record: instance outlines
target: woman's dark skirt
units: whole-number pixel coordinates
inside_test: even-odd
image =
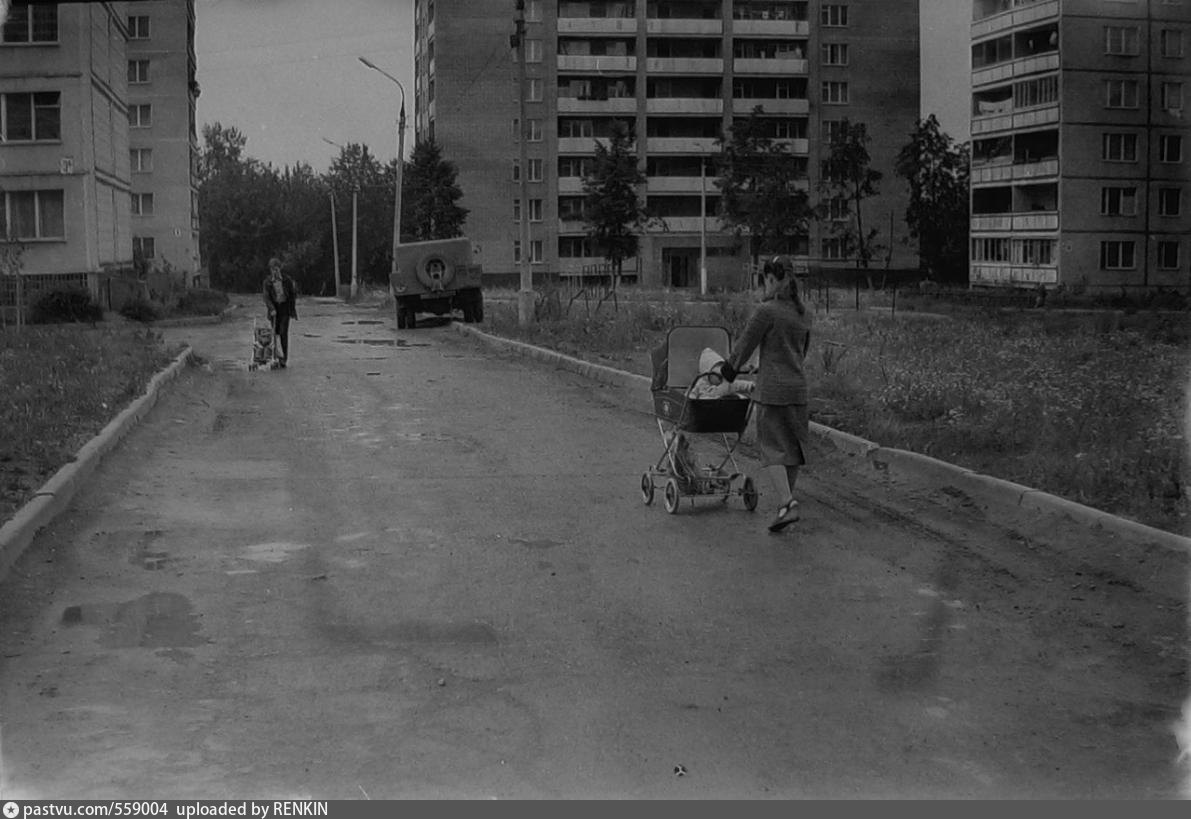
[[[777,465],[798,466],[806,464],[809,438],[809,410],[807,405],[778,405],[757,403],[755,407],[757,442],[762,466],[772,466]]]

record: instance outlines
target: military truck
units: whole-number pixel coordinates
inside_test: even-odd
[[[397,329],[413,329],[416,325],[416,315],[420,312],[447,315],[459,309],[465,322],[474,323],[483,321],[483,303],[481,287],[482,266],[477,263],[478,248],[466,237],[398,245],[396,272],[390,275],[390,287],[396,302]]]

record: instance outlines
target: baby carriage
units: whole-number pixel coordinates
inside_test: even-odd
[[[249,370],[266,369],[271,369],[276,365],[278,354],[276,347],[276,340],[271,323],[260,327],[254,317],[253,324],[252,349],[252,356],[249,366]]]
[[[723,503],[737,494],[750,512],[756,509],[759,494],[751,477],[742,475],[734,454],[749,420],[752,401],[738,396],[705,399],[691,397],[702,380],[717,377],[714,372],[699,372],[701,352],[708,348],[726,359],[730,352],[730,337],[726,328],[711,326],[683,326],[670,329],[664,344],[653,352],[652,392],[655,416],[665,449],[657,462],[642,475],[640,488],[644,504],[651,505],[658,482],[662,485],[664,507],[669,514],[677,513],[681,497],[719,497]],[[716,453],[711,463],[699,464],[694,453],[692,438],[705,436],[723,449],[722,458]]]

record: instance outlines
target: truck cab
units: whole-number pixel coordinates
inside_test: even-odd
[[[397,329],[413,329],[416,325],[416,315],[420,312],[447,315],[459,309],[465,322],[474,323],[483,321],[483,303],[481,287],[482,266],[477,262],[478,247],[467,237],[399,244],[396,256],[396,271],[390,277],[390,287],[396,303]]]

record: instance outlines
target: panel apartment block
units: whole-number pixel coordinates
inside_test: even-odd
[[[0,42],[0,232],[23,245],[22,268],[25,273],[94,273],[131,264],[132,244],[129,229],[130,192],[126,88],[125,20],[114,4],[28,4],[12,3]]]
[[[1185,113],[1191,32],[1191,3],[1186,0],[975,0],[972,30],[972,248],[970,277],[973,284],[1110,290],[1187,289],[1191,203],[1187,202],[1188,130]]]
[[[132,227],[134,245],[150,267],[168,267],[184,275],[187,282],[200,271],[198,213],[195,174],[198,152],[195,107],[199,91],[196,79],[196,57],[194,49],[195,13],[193,0],[150,0],[120,4],[125,8],[129,30],[127,73],[129,107],[129,158],[132,186]]]
[[[719,201],[713,177],[702,172],[720,152],[715,140],[759,104],[773,132],[805,166],[804,184],[815,202],[824,131],[843,118],[868,125],[874,166],[885,174],[880,195],[864,205],[865,219],[882,233],[880,264],[916,268],[917,259],[904,242],[905,186],[893,176],[893,159],[912,131],[919,112],[918,0],[858,0],[836,3],[766,0],[526,0],[528,168],[520,169],[517,67],[509,38],[514,29],[513,4],[441,0],[415,1],[415,125],[417,139],[433,137],[459,167],[469,236],[479,243],[487,272],[516,273],[520,250],[519,218],[530,219],[530,257],[535,271],[575,273],[604,261],[589,248],[582,223],[582,179],[597,140],[606,139],[615,120],[627,122],[635,133],[640,166],[649,178],[643,194],[663,225],[646,230],[635,269],[642,282],[654,286],[697,287],[705,224],[709,284],[714,288],[743,285],[744,251],[716,217]],[[840,255],[827,227],[814,222],[809,235],[793,249],[808,263],[845,267],[854,263]],[[521,214],[519,176],[528,173],[529,200]]]

